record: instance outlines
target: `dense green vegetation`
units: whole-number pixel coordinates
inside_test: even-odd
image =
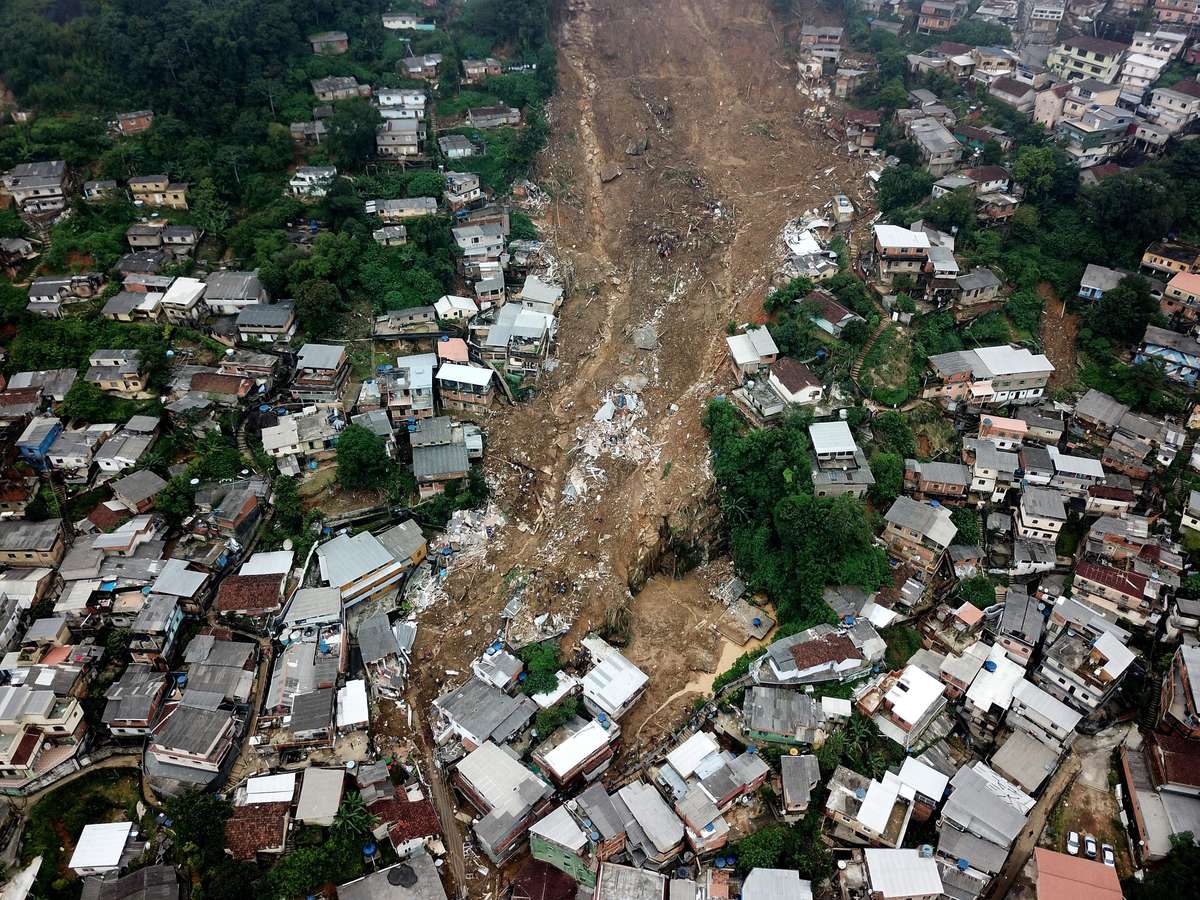
[[[0,36],[0,78],[36,115],[30,123],[0,126],[0,171],[20,162],[60,158],[86,177],[119,179],[158,171],[191,185],[188,211],[163,210],[165,219],[196,224],[208,233],[200,257],[258,270],[272,296],[296,298],[301,328],[310,340],[343,335],[351,310],[367,307],[372,313],[426,304],[455,285],[455,252],[446,217],[410,222],[405,246],[381,248],[370,237],[378,223],[365,214],[364,200],[440,195],[445,182],[435,171],[384,167],[366,172],[380,113],[361,97],[334,103],[327,140],[298,156],[287,125],[313,118],[312,79],[345,74],[376,87],[424,87],[400,74],[406,53],[440,53],[444,58],[433,94],[439,130],[473,104],[506,103],[522,108],[523,126],[468,133],[486,152],[453,165],[479,174],[484,185],[500,194],[527,174],[548,133],[541,107],[553,90],[556,70],[549,34],[549,0],[470,0],[425,11],[439,21],[437,31],[396,34],[383,29],[380,14],[392,6],[383,0],[294,4],[279,0],[214,0],[203,5],[176,0],[147,5],[127,0],[108,0],[78,7],[37,0],[14,0],[6,7],[14,24]],[[53,227],[45,264],[48,271],[87,268],[109,269],[127,250],[123,233],[139,212],[121,199],[99,204],[74,203],[71,215]],[[288,167],[298,162],[336,165],[355,180],[340,179],[321,201],[309,205],[285,194]],[[460,59],[489,55],[531,68],[490,78],[470,90],[460,91]],[[139,134],[117,139],[103,125],[120,111],[153,109],[154,126]],[[333,28],[348,31],[350,52],[329,56],[313,54],[306,35]],[[311,220],[325,225],[309,244],[295,241],[295,228]],[[0,224],[4,234],[19,233],[20,223],[6,217]],[[439,162],[432,130],[426,148]]]
[[[831,613],[821,598],[825,585],[854,584],[868,590],[878,589],[889,572],[885,556],[872,542],[873,532],[863,504],[851,497],[819,498],[812,495],[807,427],[811,419],[802,414],[789,414],[777,429],[744,431],[734,408],[724,400],[712,400],[705,417],[732,557],[752,589],[764,591],[776,604],[780,623],[804,627],[829,619]]]

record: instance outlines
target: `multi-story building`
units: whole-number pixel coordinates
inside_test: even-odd
[[[51,161],[19,164],[3,175],[3,184],[23,213],[33,215],[58,212],[66,208],[67,180],[67,170],[65,160]]]
[[[477,84],[486,78],[500,76],[503,72],[501,61],[491,57],[480,59],[463,59],[462,64],[463,75],[462,84]]]
[[[289,391],[295,400],[307,402],[335,402],[339,399],[349,374],[350,364],[343,345],[304,344],[297,356],[296,373]]]
[[[1189,128],[1200,116],[1200,84],[1194,79],[1185,79],[1168,87],[1162,86],[1153,88],[1147,102],[1138,107],[1138,113],[1150,123],[1162,128],[1171,134],[1178,134]]]
[[[1168,676],[1164,679],[1160,699],[1160,728],[1193,739],[1200,739],[1200,648],[1193,645],[1183,644],[1175,650]]]
[[[966,4],[960,0],[924,0],[920,7],[917,28],[918,32],[924,34],[940,34],[948,32],[960,21],[967,10]]]
[[[404,419],[422,419],[431,417],[435,414],[434,393],[434,372],[438,365],[437,354],[425,353],[398,357],[394,369],[386,373],[383,382],[388,410],[395,420]]]
[[[953,170],[962,158],[963,146],[941,122],[931,117],[914,119],[907,124],[906,129],[917,147],[925,168],[932,174],[939,177]]]
[[[0,687],[0,787],[18,788],[74,757],[80,750],[87,732],[82,705],[76,697],[60,697],[50,690],[38,689],[30,685],[14,686]]]
[[[1153,242],[1148,246],[1141,259],[1141,269],[1156,276],[1161,274],[1171,278],[1180,273],[1200,273],[1200,247],[1182,242],[1162,240]],[[1198,110],[1200,110],[1200,99],[1198,99]]]
[[[918,502],[906,496],[898,496],[885,515],[885,526],[882,539],[894,557],[915,566],[927,573],[933,573],[939,566],[946,551],[958,530],[951,520],[950,510],[935,502],[928,504]]]
[[[857,446],[847,424],[840,421],[815,423],[809,427],[814,459],[812,470],[813,494],[819,497],[847,494],[862,498],[875,482],[864,454]]]
[[[420,156],[424,125],[417,119],[390,118],[385,120],[377,129],[376,140],[377,155],[387,158]]]
[[[1155,0],[1154,9],[1154,15],[1155,21],[1161,24],[1171,26],[1173,30],[1188,30],[1193,29],[1200,24],[1200,2],[1196,0]]]
[[[891,286],[899,276],[906,276],[915,284],[928,263],[930,246],[928,234],[892,225],[878,224],[874,226],[875,277],[883,285]]]
[[[493,377],[497,374],[493,368],[456,363],[446,362],[441,364],[435,375],[439,399],[443,409],[454,410],[476,415],[486,414],[490,408],[494,395]]]
[[[62,519],[55,518],[37,522],[21,520],[0,520],[0,562],[13,567],[44,567],[57,568],[65,553],[65,536]]]
[[[128,185],[135,204],[143,204],[148,206],[178,209],[187,209],[187,183],[173,182],[164,174],[157,175],[136,176],[129,179]]]
[[[1128,49],[1128,45],[1088,35],[1079,35],[1068,39],[1051,50],[1046,62],[1047,68],[1061,79],[1069,81],[1087,78],[1093,78],[1111,84],[1116,82],[1124,55]]]
[[[929,358],[930,376],[923,394],[926,398],[977,405],[1033,403],[1040,399],[1054,367],[1045,355],[1032,353],[1027,349],[1005,345],[933,355]]]
[[[1017,534],[1026,539],[1051,543],[1055,542],[1067,518],[1063,495],[1058,491],[1045,488],[1031,486],[1023,489],[1014,523]]]
[[[1100,707],[1115,691],[1135,656],[1112,632],[1104,632],[1094,639],[1068,628],[1062,632],[1044,652],[1041,662],[1033,677],[1035,684],[1087,716]]]
[[[1088,168],[1100,164],[1124,151],[1131,141],[1136,122],[1136,116],[1117,107],[1096,105],[1084,111],[1078,120],[1061,120],[1055,127],[1055,134],[1080,168]]]
[[[553,788],[521,764],[512,752],[487,740],[456,764],[453,783],[481,816],[473,825],[474,835],[485,853],[495,864],[501,864],[520,850],[529,827],[549,811]]]
[[[96,385],[103,391],[126,397],[135,397],[146,390],[147,378],[142,369],[141,350],[101,349],[93,352],[89,358],[89,368],[85,374],[85,381]]]
[[[1107,617],[1113,619],[1125,618],[1137,625],[1144,625],[1158,606],[1158,585],[1154,584],[1148,576],[1132,570],[1127,571],[1092,562],[1081,562],[1076,565],[1073,587],[1073,595],[1102,612]]]

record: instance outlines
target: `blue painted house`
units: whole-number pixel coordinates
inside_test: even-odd
[[[43,416],[32,419],[18,440],[17,447],[22,458],[39,469],[46,469],[46,456],[51,446],[62,431],[62,424],[59,419],[49,416]]]
[[[1200,342],[1187,335],[1154,326],[1148,326],[1140,349],[1135,359],[1137,363],[1150,361],[1161,364],[1167,377],[1194,387],[1200,374]]]
[[[1116,287],[1128,273],[1107,267],[1089,263],[1086,268],[1081,281],[1078,296],[1083,299],[1093,301],[1101,299],[1105,292]]]

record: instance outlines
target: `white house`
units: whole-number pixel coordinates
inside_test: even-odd
[[[305,197],[318,198],[325,197],[337,176],[337,169],[332,166],[302,166],[297,168],[289,180],[289,189],[292,195],[299,197]]]

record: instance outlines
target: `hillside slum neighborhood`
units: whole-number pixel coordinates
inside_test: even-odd
[[[477,175],[448,170],[444,196],[366,201],[379,245],[404,245],[407,221],[449,212],[463,291],[374,319],[365,369],[349,344],[300,342],[294,302],[270,296],[254,270],[165,275],[203,239],[196,225],[134,224],[115,272],[38,276],[29,287],[28,312],[60,319],[103,297],[103,317],[117,323],[172,323],[218,344],[220,352],[168,349],[161,411],[110,424],[61,414],[77,379],[121,400],[153,400],[148,360],[139,349],[98,348],[83,367],[14,372],[0,391],[5,460],[0,493],[0,794],[32,798],[118,756],[137,757],[149,802],[214,791],[231,801],[222,850],[234,861],[283,859],[300,829],[330,829],[352,795],[371,817],[361,877],[333,887],[349,900],[443,900],[450,895],[527,900],[770,900],[1121,896],[1119,879],[1168,856],[1175,835],[1200,831],[1200,602],[1179,595],[1200,537],[1200,490],[1174,503],[1163,476],[1200,468],[1200,406],[1183,422],[1138,412],[1095,388],[1063,396],[1047,355],[1015,342],[930,355],[917,392],[954,435],[935,459],[904,458],[899,495],[875,510],[892,580],[878,592],[845,585],[824,590],[832,620],[780,638],[769,600],[732,574],[711,592],[723,634],[755,656],[646,756],[624,758],[621,725],[655,677],[595,633],[546,667],[544,630],[481,634],[470,672],[444,671],[449,688],[425,708],[408,691],[416,638],[446,570],[490,537],[503,515],[491,507],[457,510],[442,531],[393,506],[326,520],[316,541],[260,548],[278,506],[280,477],[311,483],[336,469],[338,437],[353,424],[370,431],[411,474],[417,501],[432,501],[479,470],[493,409],[519,400],[553,361],[565,281],[547,245],[510,238],[510,206],[482,189]],[[849,374],[860,389],[870,348],[917,312],[946,311],[962,324],[1001,306],[1007,289],[997,272],[955,258],[955,236],[920,220],[902,226],[873,219],[868,197],[889,161],[874,151],[881,113],[847,108],[833,127],[845,153],[878,162],[852,200],[845,192],[783,229],[779,285],[807,278],[810,290],[790,301],[830,344],[806,361],[781,353],[770,322],[734,326],[727,337],[726,396],[750,429],[771,429],[804,412],[814,496],[872,499],[877,481],[866,451],[889,404],[864,400],[824,366],[843,333],[867,320],[821,284],[849,275],[869,287],[883,314]],[[1132,145],[1150,155],[1200,118],[1196,80],[1153,87],[1170,62],[1197,54],[1167,2],[1128,45],[1086,35],[1057,40],[1071,3],[987,1],[971,16],[1012,26],[1018,50],[942,43],[908,59],[913,71],[936,71],[985,93],[1060,134],[1085,177],[1099,178]],[[975,160],[984,143],[1009,141],[1001,129],[961,124],[932,91],[914,91],[897,116],[935,181],[932,196],[968,190],[982,225],[1004,227],[1024,199],[1007,168]],[[74,835],[67,869],[88,898],[181,897],[180,873],[161,862],[170,822],[152,810],[153,839],[138,820],[88,822]],[[1200,309],[1200,248],[1167,239],[1147,246],[1141,263],[1170,328],[1148,325],[1136,358],[1157,360],[1182,391],[1200,376],[1200,345],[1190,330]],[[124,191],[148,208],[187,209],[189,186],[158,175],[79,184],[62,160],[18,165],[2,183],[30,220],[59,215],[71,200]],[[380,157],[421,155],[425,91],[374,89],[340,75],[312,82],[320,102],[370,95],[386,119],[376,138]],[[804,26],[799,93],[831,102],[849,97],[872,67],[846,50],[841,28]],[[746,839],[778,824],[803,828],[835,861],[828,883],[812,883],[797,869],[745,864]],[[243,465],[218,478],[194,463],[231,413]],[[606,398],[593,421],[611,443],[637,412],[636,390]],[[966,3],[930,1],[909,24],[924,33],[946,33],[967,16]],[[333,167],[303,167],[289,181],[295,196],[322,197],[339,176]],[[1079,300],[1096,302],[1127,274],[1093,263],[1079,284]],[[515,123],[519,109],[469,109],[474,128]],[[158,473],[148,464],[171,434],[190,443]],[[447,161],[474,153],[470,140],[453,134],[437,141]],[[6,240],[0,249],[17,266],[36,258],[33,242]],[[500,71],[496,59],[462,60],[464,81]],[[345,33],[313,35],[314,53],[344,53]],[[320,143],[323,120],[292,124],[298,144]],[[898,4],[875,4],[876,25],[904,27]],[[403,60],[414,78],[438,71],[437,54]],[[183,516],[162,502],[180,478],[189,487]],[[535,210],[544,197],[527,183],[512,200]],[[144,110],[117,117],[122,130],[153,118]],[[916,640],[901,658],[892,650],[900,628]],[[421,19],[394,14],[386,28],[419,27]],[[1165,677],[1152,674],[1152,656],[1170,654]],[[878,750],[848,759],[844,739]]]

